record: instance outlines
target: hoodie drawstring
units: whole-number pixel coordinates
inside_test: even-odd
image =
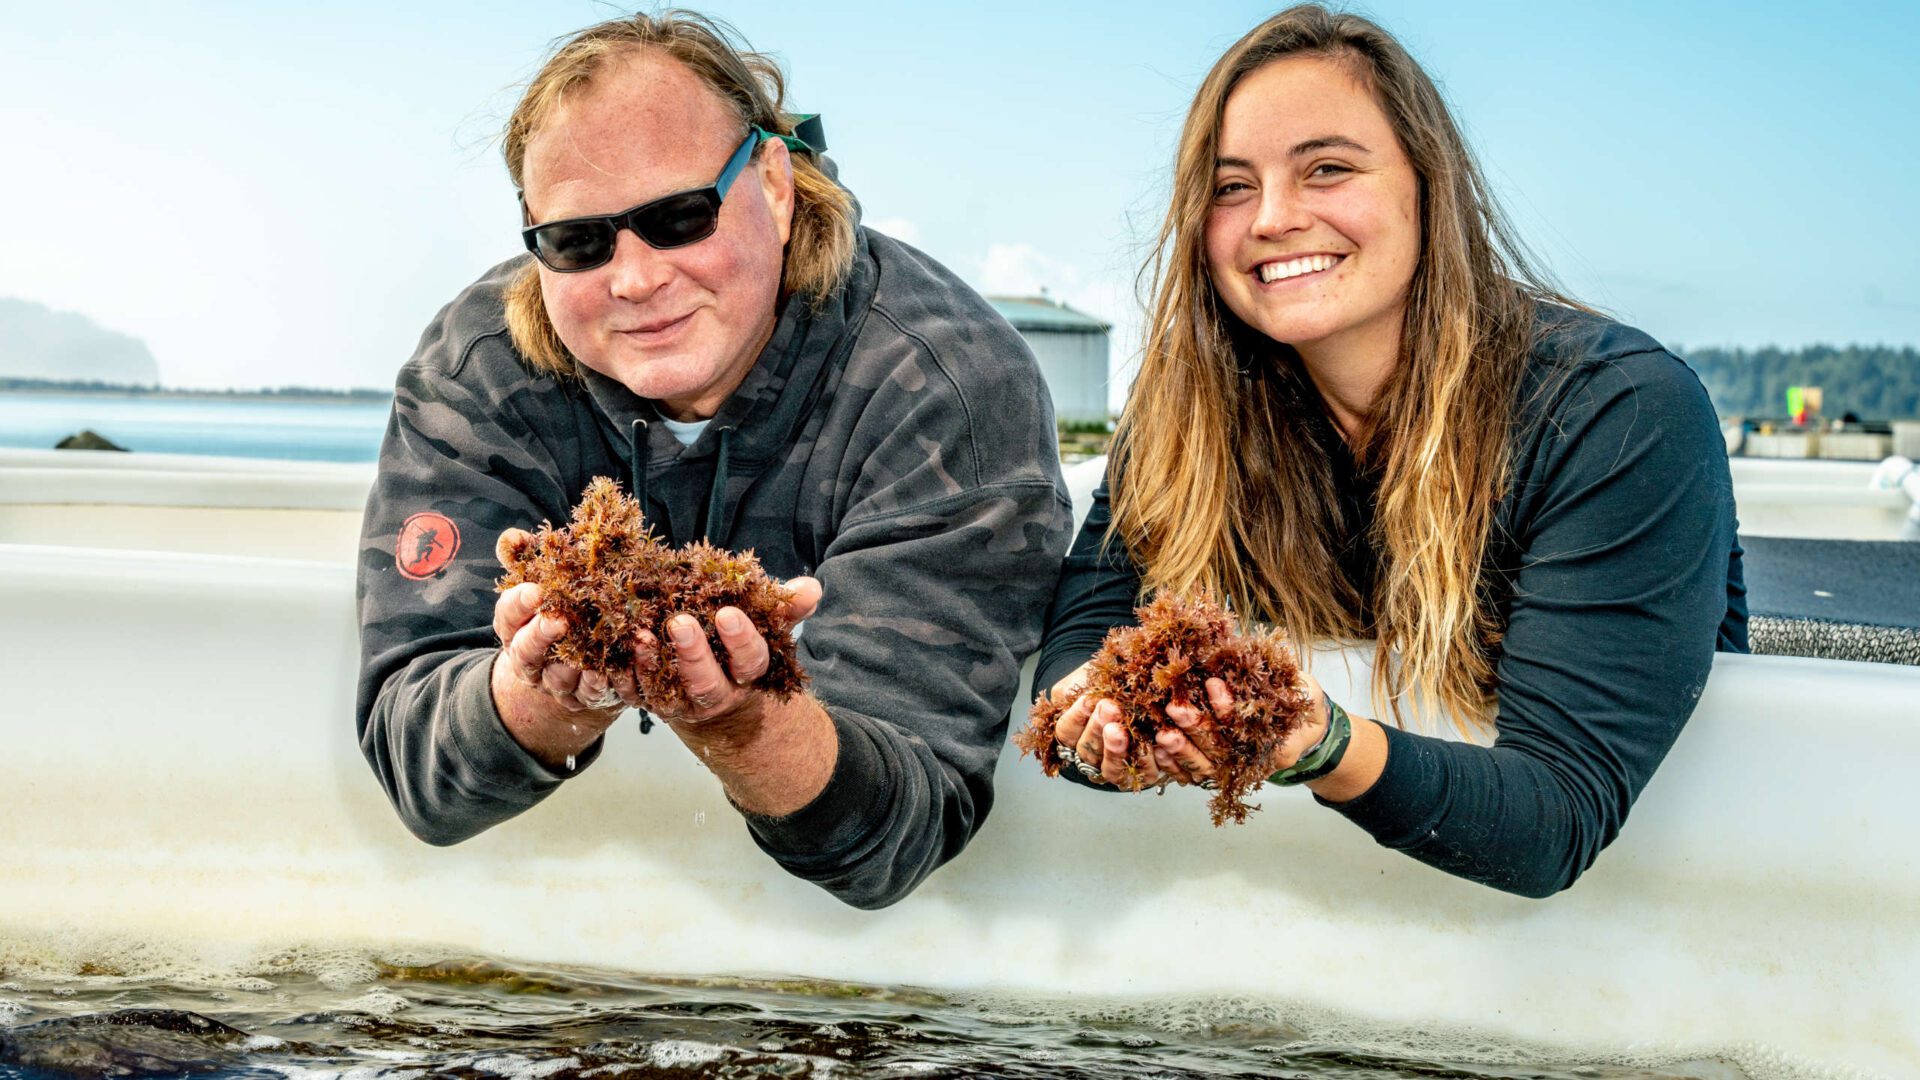
[[[708,497],[708,505],[703,537],[708,543],[721,544],[727,523],[726,489],[730,475],[729,449],[733,427],[719,428],[717,459]],[[643,454],[644,434],[648,426],[644,419],[635,419],[630,425],[628,442],[630,493],[646,514],[647,482],[646,460]]]
[[[645,514],[646,486],[646,468],[642,454],[643,434],[647,427],[645,419],[636,419],[630,424],[628,444],[629,458],[630,493]],[[642,709],[640,713],[639,730],[643,735],[649,734],[655,724],[652,714]]]
[[[646,469],[642,449],[647,422],[643,419],[634,419],[630,427],[629,438],[630,493],[640,506],[643,514],[646,512]]]
[[[719,432],[719,441],[716,464],[710,489],[704,536],[708,543],[722,546],[726,514],[725,497],[729,473],[729,445],[732,427],[722,427]]]

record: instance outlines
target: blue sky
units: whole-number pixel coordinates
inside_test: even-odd
[[[517,251],[517,216],[493,136],[551,39],[620,10],[578,0],[281,4],[183,1],[12,5],[0,21],[0,195],[10,214],[0,249],[0,295],[33,299],[145,338],[173,386],[388,385],[434,311],[486,267]],[[1380,0],[1361,8],[1397,33],[1441,82],[1524,237],[1574,293],[1675,344],[1920,343],[1920,84],[1909,54],[1920,33],[1920,5],[1624,2],[1601,5]],[[787,63],[796,107],[824,114],[843,178],[861,199],[868,221],[918,244],[987,292],[1050,292],[1117,322],[1116,367],[1136,336],[1131,280],[1161,210],[1173,142],[1192,89],[1216,55],[1273,7],[1235,2],[929,5],[736,1],[705,6]]]

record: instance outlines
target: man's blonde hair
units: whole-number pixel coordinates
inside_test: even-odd
[[[637,14],[593,25],[563,40],[529,84],[506,125],[503,152],[514,187],[524,189],[523,171],[528,144],[571,95],[588,89],[616,60],[654,50],[685,65],[726,103],[744,130],[751,124],[776,134],[792,135],[792,123],[785,111],[785,79],[775,60],[748,49],[726,25],[694,12],[668,8],[655,14]],[[811,151],[801,151],[792,156],[795,202],[782,282],[784,293],[802,295],[817,303],[836,291],[851,271],[855,248],[855,213],[852,197],[822,170]],[[534,367],[558,375],[576,374],[575,363],[555,331],[544,304],[537,265],[530,262],[507,288],[506,316],[513,343]]]

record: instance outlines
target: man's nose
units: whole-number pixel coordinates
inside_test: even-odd
[[[1253,234],[1264,239],[1277,238],[1309,227],[1313,219],[1298,190],[1289,184],[1269,184],[1262,189],[1259,209],[1253,224]]]
[[[631,300],[643,300],[667,283],[674,271],[668,253],[652,247],[629,229],[623,228],[616,232],[614,254],[608,265],[610,291],[618,298]]]

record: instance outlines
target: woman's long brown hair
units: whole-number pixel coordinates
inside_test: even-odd
[[[1146,587],[1220,595],[1243,617],[1281,625],[1297,643],[1376,641],[1375,705],[1398,719],[1402,704],[1443,710],[1464,730],[1487,723],[1500,627],[1488,600],[1483,560],[1507,478],[1511,423],[1531,341],[1534,304],[1544,300],[1576,306],[1544,282],[1512,235],[1436,86],[1391,35],[1365,19],[1308,3],[1281,11],[1241,39],[1214,65],[1197,93],[1179,141],[1170,207],[1142,277],[1153,289],[1143,357],[1115,441],[1114,532],[1142,568]],[[1224,309],[1210,278],[1204,247],[1223,110],[1239,81],[1270,61],[1300,55],[1340,59],[1373,92],[1416,173],[1420,187],[1421,249],[1407,301],[1399,358],[1351,447],[1360,468],[1380,480],[1371,529],[1358,536],[1336,493],[1324,408],[1296,352],[1247,328]],[[1352,543],[1371,547],[1372,580],[1353,580],[1342,571],[1341,552]]]

